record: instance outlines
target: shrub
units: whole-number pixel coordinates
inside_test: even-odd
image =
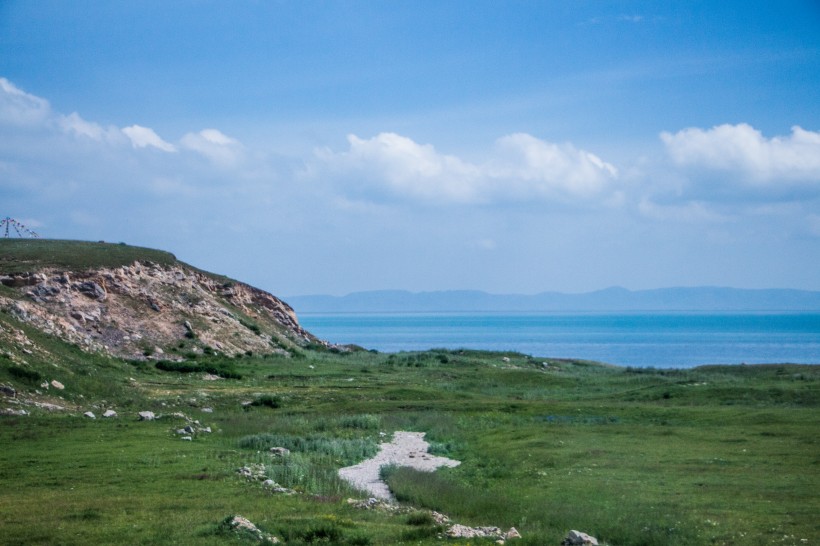
[[[42,375],[39,372],[25,368],[15,365],[11,365],[8,369],[9,374],[14,377],[20,380],[28,382],[38,382],[42,379]]]
[[[262,395],[256,399],[250,404],[253,406],[262,406],[271,408],[276,409],[281,407],[282,403],[281,397],[274,395]]]
[[[197,363],[182,361],[183,362],[169,361],[158,361],[155,368],[165,371],[181,373],[209,373],[227,379],[241,379],[243,376],[231,367],[224,364]]]

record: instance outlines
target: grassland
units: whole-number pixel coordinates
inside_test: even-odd
[[[82,270],[94,267],[114,267],[129,265],[138,260],[148,260],[158,264],[169,265],[176,263],[176,259],[173,254],[164,251],[132,246],[121,243],[111,243],[62,240],[26,239],[0,239],[0,272],[7,274],[28,272],[42,268],[55,268],[69,270]]]
[[[373,454],[383,434],[402,429],[426,432],[435,452],[463,461],[459,467],[426,474],[399,469],[387,477],[393,491],[408,507],[437,510],[464,524],[514,526],[523,534],[522,544],[557,544],[570,528],[582,529],[611,544],[812,544],[820,537],[818,515],[820,368],[794,365],[707,367],[690,370],[623,369],[586,362],[536,359],[523,355],[444,350],[390,355],[362,351],[349,354],[306,351],[293,358],[235,358],[228,363],[242,378],[205,381],[202,374],[165,371],[148,362],[125,362],[82,353],[30,330],[29,337],[63,357],[59,367],[30,355],[27,368],[39,376],[26,379],[13,372],[14,365],[0,357],[0,381],[33,392],[41,380],[57,379],[67,386],[58,399],[72,410],[58,413],[35,409],[27,416],[0,416],[0,542],[11,544],[224,544],[245,540],[224,533],[219,525],[227,516],[239,513],[288,543],[389,544],[438,544],[440,529],[420,512],[408,515],[355,509],[345,499],[360,496],[337,478],[336,470]],[[263,465],[265,475],[299,494],[270,494],[260,483],[240,477],[235,470],[244,465]],[[183,442],[174,431],[186,423],[174,413],[182,412],[214,430]],[[103,407],[116,409],[118,418],[89,420],[81,415],[88,408],[101,415]],[[273,444],[291,448],[291,455],[275,459],[267,451]],[[136,420],[141,409],[166,416],[146,423]]]
[[[89,354],[27,326],[0,311],[0,331],[23,330],[35,349],[0,343],[0,384],[14,386],[20,399],[61,405],[63,412],[18,403],[0,393],[0,408],[27,409],[29,415],[0,415],[0,544],[238,544],[253,540],[225,531],[224,520],[239,513],[288,544],[481,544],[481,540],[446,540],[428,510],[437,510],[464,524],[518,528],[522,545],[559,544],[569,529],[580,529],[611,545],[679,545],[818,544],[820,533],[820,365],[713,366],[684,370],[631,369],[586,362],[464,350],[390,354],[330,351],[318,346],[292,351],[286,356],[243,355],[229,359],[211,354],[187,354],[186,364],[129,361]],[[371,456],[386,437],[396,430],[425,431],[434,453],[462,461],[460,466],[427,474],[399,468],[386,471],[385,478],[406,510],[397,513],[356,508],[345,500],[363,496],[338,478],[337,470]],[[72,268],[124,265],[138,259],[171,264],[173,255],[120,245],[41,241],[35,249],[24,241],[0,242],[0,272],[22,272],[45,266]],[[190,423],[180,414],[201,422],[189,442],[175,432]],[[261,480],[267,477],[296,494],[274,493]],[[240,467],[251,467],[260,479],[249,480],[236,472]],[[136,413],[147,409],[162,417],[140,422]],[[271,456],[269,447],[288,447],[290,455]],[[62,390],[41,387],[54,379],[66,387]],[[116,418],[100,418],[105,409],[116,410]],[[90,409],[98,419],[82,417]]]

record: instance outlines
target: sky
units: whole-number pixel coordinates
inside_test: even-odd
[[[639,289],[679,286],[820,289],[820,2],[805,0],[758,1],[454,0],[432,1],[298,0],[58,1],[0,0],[0,217],[13,217],[46,238],[115,241],[167,250],[192,265],[247,282],[282,297],[386,289],[419,291],[471,289],[494,293],[583,292],[614,286]]]

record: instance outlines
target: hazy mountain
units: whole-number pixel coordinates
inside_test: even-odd
[[[718,287],[669,288],[633,291],[618,286],[597,291],[575,294],[548,292],[531,295],[508,294],[502,295],[466,290],[423,292],[392,290],[357,292],[342,296],[315,295],[293,296],[284,299],[299,313],[321,312],[516,312],[623,311],[820,311],[820,292],[788,289],[741,289]]]

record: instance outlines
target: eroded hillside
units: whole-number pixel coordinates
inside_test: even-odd
[[[273,295],[245,284],[204,273],[179,262],[163,263],[137,260],[127,265],[71,270],[50,265],[43,267],[31,263],[29,272],[0,270],[0,283],[5,287],[0,293],[0,310],[47,333],[91,351],[100,351],[119,357],[173,359],[180,348],[190,351],[234,355],[240,353],[284,353],[296,347],[319,341],[300,326],[292,308]]]

